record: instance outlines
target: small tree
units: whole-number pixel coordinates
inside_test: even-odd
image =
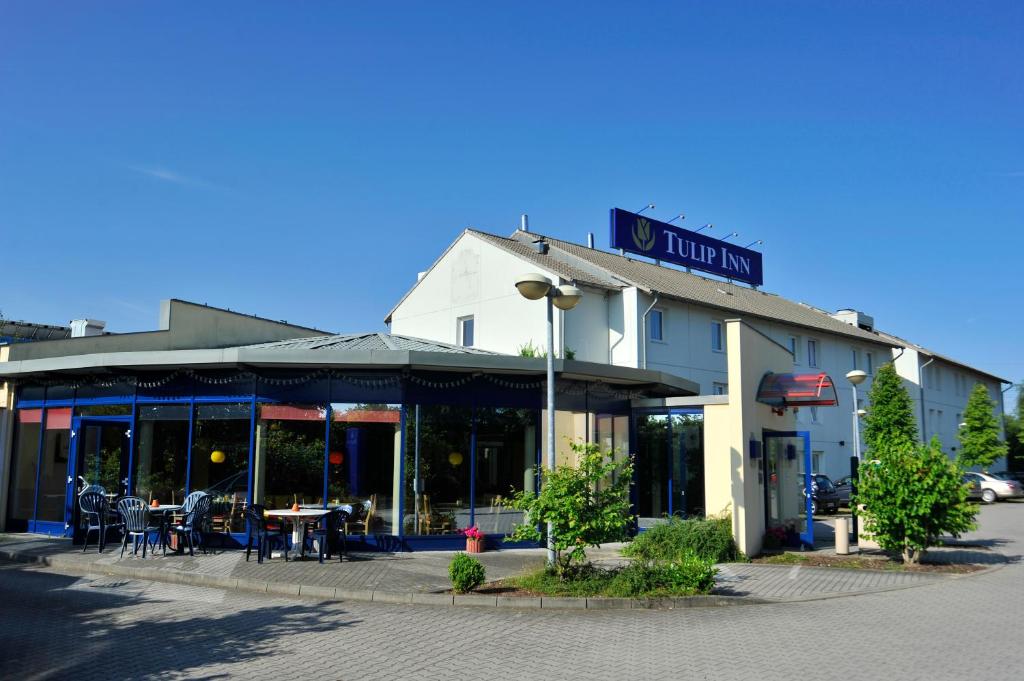
[[[957,537],[963,532],[974,529],[977,506],[967,502],[967,491],[962,479],[962,469],[945,455],[937,438],[926,445],[913,445],[883,448],[877,459],[861,464],[858,491],[854,499],[855,503],[864,505],[864,529],[885,550],[900,553],[905,563],[917,565],[928,547],[938,544],[940,535],[947,534]]]
[[[616,462],[610,453],[603,453],[595,443],[572,442],[570,446],[579,459],[576,466],[562,465],[553,471],[543,470],[540,494],[517,492],[509,505],[525,513],[524,522],[516,526],[509,541],[541,541],[547,524],[552,522],[556,557],[555,571],[563,579],[574,565],[586,562],[586,548],[624,539],[630,522],[629,486],[632,478],[632,461]]]
[[[998,422],[994,415],[994,403],[984,385],[978,382],[973,388],[963,415],[964,424],[959,430],[958,436],[961,446],[958,456],[962,466],[966,468],[980,467],[986,469],[1007,453],[1007,444],[1000,439]]]
[[[892,363],[887,363],[880,367],[874,378],[868,395],[870,406],[864,419],[864,442],[867,453],[876,458],[887,448],[903,448],[917,444],[918,436],[912,402]]]
[[[1006,436],[1007,452],[1007,468],[1015,471],[1024,469],[1024,424],[1022,420],[1024,416],[1024,382],[1017,384],[1017,405],[1013,414],[1004,414],[1004,431]]]

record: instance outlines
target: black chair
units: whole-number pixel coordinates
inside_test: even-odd
[[[120,499],[117,505],[118,512],[124,525],[124,530],[120,557],[122,559],[129,540],[133,538],[133,554],[137,554],[138,547],[136,538],[141,536],[143,545],[143,558],[145,558],[150,534],[160,534],[161,528],[150,524],[149,509],[145,501],[138,497],[127,497]]]
[[[336,549],[338,551],[339,563],[343,561],[347,551],[345,528],[350,516],[349,507],[341,507],[333,509],[320,519],[316,525],[310,530],[306,538],[317,541],[319,562],[323,564],[325,555],[329,559]]]
[[[187,542],[190,556],[194,556],[194,548],[198,543],[205,555],[206,551],[202,543],[202,528],[210,509],[212,500],[208,494],[196,497],[190,508],[185,514],[181,523],[172,527],[172,531]]]
[[[83,552],[87,551],[89,535],[95,530],[98,534],[98,549],[101,554],[105,546],[106,536],[109,529],[116,529],[122,526],[119,522],[112,518],[111,509],[105,495],[95,491],[87,491],[79,495],[79,506],[85,520],[86,528],[84,541]]]
[[[246,520],[247,530],[246,560],[248,563],[253,545],[253,538],[257,538],[258,563],[263,563],[264,554],[270,560],[271,549],[270,544],[271,538],[281,542],[286,563],[288,559],[288,543],[283,524],[270,524],[264,515],[265,508],[258,504],[251,504],[244,509],[244,516]]]

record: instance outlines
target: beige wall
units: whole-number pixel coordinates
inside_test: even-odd
[[[750,555],[759,554],[765,528],[763,483],[761,474],[763,459],[750,459],[749,443],[751,439],[762,441],[762,430],[795,430],[794,416],[788,412],[781,416],[773,413],[769,407],[755,401],[757,390],[764,373],[771,372],[781,373],[793,371],[792,357],[787,349],[740,320],[727,320],[726,325],[728,348],[728,378],[730,389],[727,404],[710,404],[705,407],[705,491],[707,512],[713,515],[729,508],[732,514],[734,535],[741,550]]]

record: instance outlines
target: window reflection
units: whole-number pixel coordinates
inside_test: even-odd
[[[470,439],[472,424],[472,412],[471,408],[443,405],[418,405],[410,409],[408,417],[406,456],[406,505],[405,534],[435,535],[456,533],[470,525]]]
[[[248,459],[250,440],[250,403],[202,405],[196,406],[195,430],[192,453],[190,484],[191,490],[204,490],[214,498],[211,508],[211,527],[214,532],[244,532],[243,512],[248,488]]]
[[[71,408],[51,408],[46,411],[45,427],[36,514],[37,520],[63,523],[65,519],[66,485],[66,476],[68,472],[68,457],[70,441]]]
[[[536,424],[536,410],[497,408],[482,408],[477,410],[475,505],[475,523],[482,532],[490,533],[510,534],[516,524],[522,522],[523,514],[508,507],[507,502],[518,491],[535,492]]]
[[[323,495],[326,405],[276,405],[264,404],[258,406],[258,417],[256,435],[256,468],[254,480],[254,497],[269,508],[286,508],[294,504],[323,505]]]
[[[25,521],[32,519],[34,512],[36,476],[38,465],[38,450],[41,427],[42,409],[22,409],[17,412],[17,421],[15,434],[14,455],[9,483],[8,514],[9,519]]]
[[[150,502],[154,500],[166,504],[180,504],[184,500],[187,469],[189,425],[189,405],[140,405],[137,412],[134,463],[134,481],[133,494]]]
[[[328,457],[328,503],[333,504],[369,504],[368,518],[365,529],[368,534],[395,534],[398,528],[396,500],[398,463],[401,455],[401,406],[396,404],[370,404],[332,403],[329,452]]]

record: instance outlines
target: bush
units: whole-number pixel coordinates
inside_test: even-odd
[[[655,563],[678,562],[692,556],[714,563],[741,560],[745,558],[733,539],[731,517],[725,515],[703,519],[691,519],[669,518],[666,522],[657,524],[640,534],[623,550],[623,554],[642,562]]]
[[[448,570],[453,589],[457,593],[466,593],[481,585],[485,580],[485,569],[481,562],[463,553],[457,553],[452,560]]]
[[[680,560],[664,563],[633,563],[619,571],[605,590],[605,595],[616,597],[625,597],[676,596],[708,593],[714,588],[717,569],[713,567],[713,562],[690,554]]]

